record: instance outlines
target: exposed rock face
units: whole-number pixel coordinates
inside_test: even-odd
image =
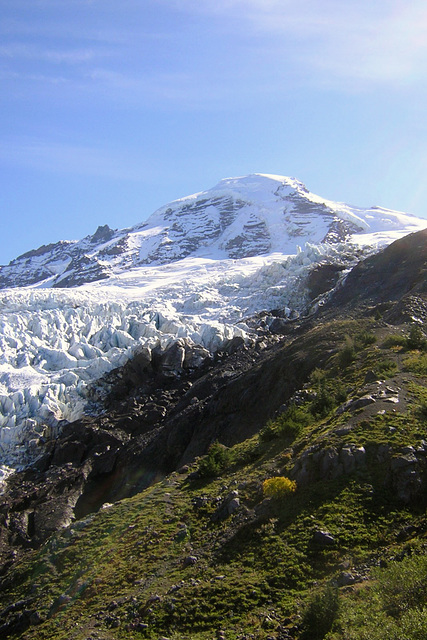
[[[340,447],[324,448],[320,445],[315,448],[307,449],[298,459],[292,471],[292,478],[296,480],[299,485],[303,486],[322,479],[333,480],[344,475],[350,475],[364,469],[367,463],[367,452],[364,446],[350,445]],[[389,446],[386,450],[381,446],[376,447],[371,446],[369,450],[370,460],[375,459],[377,463],[382,465],[383,471],[384,484],[390,487],[398,496],[401,501],[408,504],[419,498],[423,490],[425,475],[427,470],[426,451],[422,450],[405,453],[395,451]]]
[[[99,226],[96,231],[91,238],[91,243],[94,244],[100,241],[107,241],[114,237],[114,231],[107,225],[102,225],[104,226]]]
[[[326,308],[325,315],[284,322],[283,338],[277,338],[264,326],[259,328],[258,338],[246,346],[241,340],[234,340],[212,358],[204,349],[179,340],[164,352],[143,350],[124,366],[109,375],[108,382],[111,388],[105,404],[105,413],[97,417],[87,417],[64,426],[60,437],[47,445],[44,455],[30,468],[11,477],[2,498],[0,513],[0,552],[3,565],[13,560],[13,549],[37,546],[54,531],[77,517],[83,517],[103,504],[133,494],[163,475],[201,456],[216,439],[229,446],[254,434],[302,387],[314,369],[322,366],[337,349],[337,341],[330,323],[338,311],[346,315],[353,302],[347,290],[352,280],[351,273],[342,289]],[[369,459],[383,466],[385,480],[405,503],[415,500],[424,491],[427,465],[427,444],[416,450],[394,448],[383,445],[365,447],[346,441],[327,445],[320,443],[300,452],[293,467],[292,476],[301,485],[322,478],[333,479],[364,471]],[[405,266],[406,282],[399,283],[400,297],[398,301],[388,283],[387,274],[395,281],[394,271],[384,265],[382,270],[383,286],[367,281],[368,302],[375,301],[373,290],[392,291],[397,305],[409,291],[417,291],[416,299],[425,300],[425,283],[422,278],[427,252]],[[363,396],[343,407],[343,411],[354,412],[391,404],[392,397],[402,401],[397,390],[373,380],[365,383]],[[225,518],[239,510],[239,496],[231,493],[220,507],[218,519]],[[425,247],[426,233],[407,244],[411,252],[415,246]],[[350,421],[333,434],[347,436],[354,424]],[[363,287],[359,281],[358,295],[362,296]],[[381,301],[387,296],[378,294]],[[395,248],[388,255],[395,256]]]
[[[40,624],[41,622],[39,615],[33,607],[34,597],[23,599],[10,605],[0,612],[0,634],[5,638],[12,634],[19,634],[23,632],[31,626]]]
[[[299,485],[304,485],[322,479],[330,480],[335,479],[343,475],[348,475],[363,467],[366,463],[366,452],[364,447],[357,446],[349,444],[338,448],[334,447],[326,448],[321,445],[307,449],[298,459],[292,471],[292,478],[296,480]]]
[[[336,542],[334,538],[329,532],[321,530],[318,530],[314,532],[313,537],[313,542],[321,546],[332,546],[336,544]]]
[[[62,242],[46,245],[26,253],[0,268],[0,288],[26,286],[38,283],[53,287],[73,287],[103,279],[141,265],[166,264],[192,256],[217,257],[237,259],[277,252],[293,256],[306,242],[316,244],[345,242],[356,234],[399,231],[403,234],[422,228],[422,223],[419,219],[400,213],[373,208],[366,210],[324,200],[308,191],[302,183],[292,178],[259,174],[226,179],[211,189],[168,204],[158,210],[145,222],[128,229],[112,230],[106,225],[98,227],[95,233],[77,242]],[[312,292],[315,298],[320,286],[313,275]],[[337,275],[330,271],[328,280],[333,281]]]
[[[328,355],[322,340],[313,342],[310,357],[302,350],[302,344],[299,340],[284,353],[276,338],[263,335],[259,340],[264,346],[260,350],[257,343],[248,348],[241,342],[230,344],[227,352],[217,353],[214,359],[205,357],[205,351],[198,348],[194,351],[181,343],[156,357],[143,351],[121,369],[108,375],[111,390],[106,403],[106,413],[94,418],[88,417],[63,426],[60,437],[47,446],[46,451],[31,468],[13,475],[5,492],[0,527],[4,561],[8,557],[13,544],[37,545],[54,530],[69,522],[72,517],[83,517],[103,504],[137,492],[160,477],[205,453],[212,442],[218,439],[229,446],[251,435],[301,386],[309,372]],[[233,495],[224,508],[228,515],[238,506],[238,497]],[[23,487],[33,487],[28,497]],[[50,513],[49,518],[42,517],[45,511]]]
[[[230,516],[238,510],[240,506],[240,502],[239,495],[237,490],[233,490],[222,500],[220,505],[214,513],[212,519],[214,522],[223,520]]]
[[[406,296],[421,296],[427,293],[427,229],[411,234],[395,242],[378,254],[374,255],[359,263],[348,275],[343,286],[336,294],[333,299],[333,305],[366,303],[370,302],[377,304],[390,301],[397,301],[403,298],[400,304],[407,304]]]
[[[395,304],[388,310],[384,313],[384,319],[391,324],[398,324],[416,321],[420,324],[427,324],[427,301],[425,296],[409,294]]]
[[[308,278],[307,283],[311,299],[314,299],[330,290],[334,288],[338,282],[341,273],[343,269],[342,265],[334,264],[324,264],[312,270]]]
[[[74,509],[83,489],[86,479],[85,466],[66,464],[61,467],[51,467],[46,471],[42,473],[33,468],[11,477],[6,491],[2,496],[2,504],[0,510],[0,553],[3,564],[13,557],[12,549],[16,548],[36,547],[61,527],[68,525],[74,518]]]

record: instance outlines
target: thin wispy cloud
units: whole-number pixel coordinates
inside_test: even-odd
[[[105,89],[110,91],[112,97],[115,95],[119,96],[118,92],[124,92],[133,96],[136,101],[141,101],[145,98],[149,100],[160,100],[175,101],[185,103],[195,98],[190,88],[195,85],[195,79],[190,74],[182,72],[173,73],[141,74],[135,74],[109,70],[104,68],[96,68],[91,71],[90,78]]]
[[[184,0],[180,2],[172,0],[163,0],[166,4],[191,13],[202,13],[214,19],[223,16],[225,29],[236,30],[248,30],[248,37],[273,38],[266,45],[271,53],[296,66],[306,73],[309,80],[330,84],[347,82],[394,84],[416,82],[426,77],[427,59],[427,6],[423,0],[409,3],[398,0],[394,2],[383,0],[374,3],[361,0],[346,2],[335,0],[222,0],[212,3],[207,0]]]
[[[372,21],[369,15],[357,14],[353,20],[350,15],[345,23],[342,16],[338,16],[335,24],[331,19],[331,24],[319,32],[320,46],[315,50],[309,50],[299,58],[316,73],[322,73],[324,82],[326,74],[331,74],[330,82],[341,81],[357,82],[369,86],[389,85],[396,88],[417,82],[426,77],[427,49],[427,7],[405,5]]]
[[[366,86],[378,83],[395,85],[415,83],[425,78],[427,65],[427,6],[424,1],[382,0],[373,3],[366,0],[289,0],[215,0],[148,0],[144,7],[134,0],[125,0],[115,28],[106,17],[114,14],[114,3],[109,0],[73,0],[67,7],[76,6],[89,20],[73,19],[71,11],[68,22],[55,22],[52,12],[48,22],[38,20],[32,25],[18,20],[6,20],[0,30],[12,39],[0,48],[0,56],[4,59],[31,59],[53,64],[84,65],[102,67],[106,72],[143,77],[144,55],[148,42],[164,42],[165,50],[170,52],[169,63],[174,70],[189,73],[193,64],[189,56],[180,64],[174,57],[172,51],[181,52],[191,45],[183,39],[198,37],[199,24],[191,28],[191,18],[206,18],[200,33],[217,39],[219,48],[233,42],[234,55],[248,46],[270,55],[272,66],[286,65],[287,69],[304,74],[306,82],[321,85]],[[154,9],[160,7],[169,15],[186,13],[190,17],[189,26],[182,24],[174,36],[169,29],[162,33],[161,21],[146,28]],[[18,36],[26,31],[34,37],[57,37],[64,41],[70,40],[70,46],[45,46],[22,44]],[[41,9],[53,11],[58,4],[52,0],[36,3]],[[236,81],[235,75],[225,72],[223,83]],[[19,0],[23,8],[31,5],[27,0]],[[155,53],[160,57],[165,54],[159,46]],[[72,46],[74,40],[81,44]],[[180,34],[184,26],[187,31]],[[200,45],[203,52],[203,40]]]
[[[125,104],[130,107],[152,110],[176,110],[193,111],[220,110],[227,107],[236,100],[238,104],[254,95],[261,90],[268,91],[269,82],[263,87],[262,83],[256,87],[247,86],[231,71],[218,75],[207,76],[197,70],[178,70],[169,72],[145,72],[117,71],[100,67],[92,70],[85,90],[87,94],[92,93],[94,98],[100,94],[105,98],[118,104]]]
[[[7,82],[14,82],[18,84],[26,83],[27,87],[32,85],[36,87],[38,92],[42,93],[41,86],[46,90],[51,91],[53,96],[53,94],[56,87],[62,91],[71,85],[68,77],[57,75],[37,73],[16,72],[7,70],[0,70],[0,81]],[[9,92],[9,100],[11,97],[13,92]],[[37,91],[33,91],[33,98]]]
[[[427,65],[427,7],[420,0],[407,4],[401,1],[380,0],[374,3],[363,0],[343,2],[336,0],[219,0],[148,0],[144,7],[134,0],[124,0],[125,5],[119,15],[112,0],[73,0],[73,6],[80,7],[75,18],[67,2],[67,20],[59,20],[58,4],[52,0],[35,3],[40,8],[49,9],[47,21],[42,20],[42,13],[31,23],[16,16],[0,26],[7,35],[0,48],[0,78],[14,86],[6,87],[11,97],[23,95],[23,91],[36,100],[46,99],[49,91],[52,104],[64,105],[70,99],[81,106],[101,100],[125,108],[202,110],[244,105],[258,95],[265,99],[281,99],[293,88],[309,87],[355,92],[379,87],[406,88],[425,80]],[[161,20],[162,11],[169,21],[178,20],[179,28],[166,27]],[[22,7],[30,7],[28,0],[18,0]],[[116,23],[110,17],[118,15]]]
[[[62,174],[71,174],[124,181],[140,181],[153,175],[152,163],[132,154],[121,155],[104,148],[77,144],[55,142],[44,139],[27,139],[15,138],[0,143],[0,163],[4,162],[8,165],[24,166],[41,172],[45,171]]]
[[[6,59],[41,61],[56,64],[68,64],[72,65],[86,63],[97,58],[101,54],[93,49],[76,49],[62,50],[45,48],[33,45],[18,43],[12,43],[6,45],[0,46],[0,58]],[[102,55],[107,55],[104,51]]]
[[[82,18],[58,21],[51,13],[47,22],[36,20],[32,23],[18,18],[0,25],[0,30],[5,36],[0,47],[0,79],[11,84],[6,88],[10,97],[26,95],[36,100],[49,98],[52,104],[62,105],[71,99],[74,106],[103,101],[124,107],[150,108],[172,106],[194,110],[213,101],[217,102],[226,94],[221,89],[223,78],[220,83],[210,81],[187,61],[193,56],[182,45],[182,33],[162,28],[161,21],[153,29],[149,19],[141,19],[141,6],[129,0],[125,3],[130,12],[135,11],[134,20],[130,14],[124,22],[119,18],[116,25],[103,14],[117,8],[110,2],[82,2],[75,0],[82,10],[92,4],[99,13],[97,22],[92,14],[87,21]],[[39,5],[55,7],[55,2],[46,2]],[[176,53],[187,56],[187,60],[180,61]],[[53,89],[61,84],[59,92]],[[30,6],[21,0],[20,4]]]

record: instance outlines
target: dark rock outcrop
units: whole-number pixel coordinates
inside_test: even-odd
[[[414,233],[396,241],[382,251],[360,262],[347,276],[343,285],[332,298],[330,305],[336,307],[340,305],[375,304],[391,301],[399,301],[408,295],[415,296],[421,296],[427,293],[427,229]]]
[[[358,312],[357,305],[364,307],[391,300],[395,306],[414,298],[421,304],[425,301],[427,290],[426,278],[427,230],[400,241],[356,267],[336,294],[316,316],[289,321],[276,315],[283,323],[280,338],[272,334],[265,324],[252,344],[245,345],[241,340],[231,341],[222,352],[212,357],[203,349],[180,339],[164,352],[142,350],[122,368],[108,374],[106,381],[109,391],[105,401],[105,412],[97,416],[88,416],[64,426],[58,439],[46,445],[46,450],[32,467],[12,475],[7,482],[0,509],[0,562],[5,568],[14,558],[14,551],[39,545],[57,529],[97,509],[103,504],[134,494],[160,477],[204,454],[216,439],[228,447],[253,435],[302,388],[315,368],[323,366],[342,344],[343,335],[336,332],[333,322],[336,317]],[[350,444],[329,446],[321,445],[301,452],[293,468],[293,476],[301,485],[319,477],[336,478],[363,470],[368,455],[374,455],[386,467],[385,479],[405,503],[414,500],[423,491],[426,465],[426,452],[397,451],[381,449],[369,452]],[[341,408],[343,412],[384,408],[397,395],[371,378],[365,382],[364,397],[355,398]],[[346,434],[351,430],[351,423],[341,428]],[[224,513],[237,506],[230,502]],[[403,274],[396,272],[400,260]]]

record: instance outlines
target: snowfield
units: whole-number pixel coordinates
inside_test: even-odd
[[[163,266],[141,267],[101,282],[86,285],[73,289],[40,289],[36,288],[6,289],[0,295],[0,450],[2,463],[16,467],[27,462],[39,452],[40,440],[53,438],[61,420],[71,421],[81,416],[95,394],[93,383],[106,373],[125,363],[137,348],[167,347],[176,338],[185,338],[213,353],[234,336],[249,337],[250,331],[245,321],[250,315],[265,309],[286,308],[288,313],[304,311],[306,303],[305,293],[301,285],[304,276],[313,265],[328,260],[346,260],[349,266],[361,255],[358,246],[325,245],[317,247],[313,246],[293,257],[276,254],[239,260],[219,260],[191,258]]]
[[[309,305],[305,279],[312,268],[326,262],[340,264],[344,273],[363,257],[407,233],[426,227],[427,222],[406,214],[380,209],[363,210],[327,201],[307,191],[302,184],[286,177],[258,175],[222,180],[214,189],[172,203],[155,212],[148,222],[120,233],[105,227],[80,243],[85,253],[77,253],[78,243],[63,242],[28,253],[2,269],[7,277],[32,283],[28,286],[0,290],[0,477],[38,457],[44,441],[54,438],[63,420],[71,421],[97,406],[98,390],[96,381],[113,369],[124,364],[137,349],[165,348],[180,337],[214,352],[235,336],[250,338],[248,318],[259,311],[281,308],[288,314],[306,313]],[[73,281],[86,283],[72,288],[51,288],[58,273],[62,278],[71,261]]]
[[[212,189],[177,200],[158,209],[144,222],[128,229],[112,230],[106,225],[79,241],[62,241],[30,251],[12,261],[8,266],[0,266],[0,288],[30,286],[68,288],[111,278],[140,266],[165,265],[191,257],[195,258],[221,260],[270,255],[274,253],[293,255],[307,244],[335,244],[349,241],[376,246],[425,227],[426,221],[405,213],[372,207],[364,209],[330,201],[309,192],[303,184],[297,180],[280,176],[254,174],[249,176],[222,180]]]

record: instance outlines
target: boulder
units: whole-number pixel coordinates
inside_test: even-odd
[[[163,352],[160,358],[162,370],[166,372],[178,372],[182,370],[185,358],[185,344],[183,340],[177,340],[168,348]]]
[[[355,470],[356,466],[356,462],[355,457],[352,451],[350,446],[346,446],[341,449],[340,456],[340,462],[342,463],[345,474],[350,474]]]
[[[237,490],[233,490],[226,496],[212,516],[212,521],[220,521],[225,519],[234,513],[240,506],[240,501]]]
[[[335,545],[335,539],[329,532],[322,530],[316,530],[313,535],[313,542],[319,545],[324,546],[331,546]]]
[[[235,352],[243,347],[245,343],[243,337],[239,336],[234,336],[231,340],[227,341],[227,342],[224,346],[224,351],[229,354],[231,354]]]
[[[351,399],[342,405],[335,411],[338,416],[346,411],[355,411],[359,409],[363,408],[371,404],[375,403],[375,399],[372,395],[368,394],[359,398]]]
[[[364,381],[365,384],[372,383],[378,380],[378,375],[372,370],[370,370],[366,373]]]
[[[184,558],[183,565],[184,569],[186,567],[193,566],[198,562],[198,558],[195,556],[191,555]]]
[[[336,583],[338,587],[350,586],[351,585],[357,582],[360,577],[350,572],[342,572],[338,577]]]
[[[203,347],[199,345],[193,344],[186,342],[185,345],[184,368],[189,369],[196,369],[200,367],[210,358],[210,354],[208,350]]]

